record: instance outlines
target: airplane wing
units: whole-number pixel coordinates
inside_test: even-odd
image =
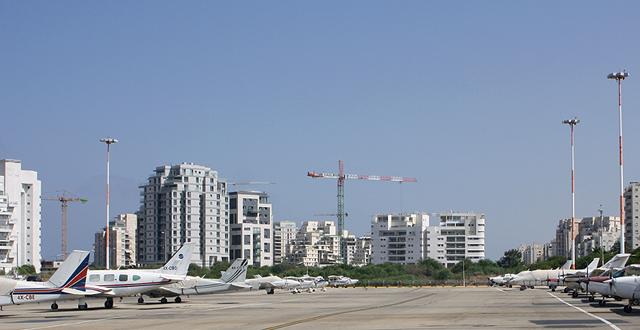
[[[91,296],[101,294],[105,294],[102,292],[88,289],[88,290],[83,291],[71,288],[63,288],[62,291],[64,293],[79,296]]]
[[[254,288],[253,286],[245,284],[241,282],[230,282],[231,287],[241,289],[250,289]]]
[[[98,295],[98,294],[106,296],[114,296],[112,289],[94,285],[86,285],[85,288],[85,292],[87,292],[87,295]]]
[[[160,276],[162,278],[167,280],[179,282],[180,281],[184,281],[187,277],[183,275],[178,275],[161,273]]]

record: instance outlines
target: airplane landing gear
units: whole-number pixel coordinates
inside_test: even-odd
[[[55,311],[58,310],[58,304],[55,302],[51,304],[51,310]]]
[[[174,299],[175,303],[181,303],[182,301],[180,296],[179,296]]]
[[[274,288],[270,288],[266,290],[267,294],[274,294]]]
[[[523,285],[520,287],[520,291],[524,291],[527,287]]]
[[[595,301],[595,297],[592,295],[591,294],[588,298],[589,303],[590,302],[594,302]]]
[[[164,304],[167,303],[167,300],[164,296],[160,301],[160,303]]]
[[[575,289],[572,293],[572,298],[578,298],[578,291],[576,290]]]
[[[629,313],[633,312],[632,311],[632,307],[630,303],[629,305],[625,305],[624,308],[624,312]]]
[[[606,301],[603,299],[599,301],[598,304],[598,305],[602,307],[606,305]]]
[[[104,304],[104,305],[106,309],[110,309],[113,308],[113,299],[111,298],[107,298]]]
[[[83,299],[79,299],[78,302],[78,309],[81,310],[86,310],[88,309],[88,305],[86,301]]]
[[[569,288],[565,287],[563,290],[563,293],[568,293],[569,292]]]
[[[144,299],[143,297],[139,297],[137,301],[139,303],[137,304],[142,304],[144,303]]]

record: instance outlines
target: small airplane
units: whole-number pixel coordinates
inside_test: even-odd
[[[348,277],[344,276],[340,276],[332,275],[328,277],[329,285],[333,287],[343,287],[354,286],[360,281],[357,279],[352,279]]]
[[[139,269],[115,270],[89,270],[87,278],[86,288],[100,292],[95,296],[107,298],[103,306],[108,309],[113,308],[113,297],[125,297],[139,295],[138,303],[142,304],[144,301],[142,294],[147,292],[167,285],[185,280],[190,262],[193,248],[193,244],[184,244],[162,268],[149,270]]]
[[[267,294],[274,294],[275,289],[286,289],[291,291],[295,293],[301,285],[299,281],[291,279],[283,279],[277,276],[272,275],[265,277],[259,275],[255,275],[254,279],[246,279],[245,282],[246,284],[251,286],[255,289],[262,290],[266,290]]]
[[[527,287],[532,288],[536,285],[548,285],[552,291],[555,291],[556,287],[562,283],[565,276],[575,274],[579,272],[587,273],[587,269],[595,269],[599,261],[599,258],[594,258],[592,262],[584,269],[579,270],[571,269],[565,269],[564,267],[572,264],[568,262],[560,269],[543,270],[542,269],[530,271],[526,271],[519,273],[509,281],[509,284],[514,285],[520,285],[520,290],[525,290]]]
[[[187,276],[185,280],[165,286],[146,292],[145,295],[155,298],[161,297],[160,303],[167,303],[167,297],[175,297],[174,302],[179,303],[182,301],[181,296],[221,293],[246,289],[247,290],[252,288],[252,286],[245,284],[246,275],[248,267],[248,259],[236,259],[230,267],[225,271],[221,271],[221,279],[208,279],[199,277]]]
[[[636,264],[632,264],[620,269],[612,268],[596,276],[589,276],[589,287],[588,292],[592,294],[598,293],[603,297],[599,302],[599,306],[606,306],[606,299],[611,297],[620,300],[625,297],[619,295],[619,293],[625,293],[626,290],[623,287],[627,286],[627,280],[620,281],[621,278],[627,277],[632,279],[640,274],[640,265]]]
[[[507,274],[491,277],[488,278],[489,285],[492,286],[496,285],[501,286],[507,285],[510,280],[517,275],[508,273]]]
[[[317,289],[321,289],[322,291],[326,291],[326,287],[330,284],[321,276],[313,277],[307,274],[300,277],[292,277],[294,276],[286,277],[285,279],[297,281],[300,283],[300,287],[295,289],[297,290],[301,289],[309,292],[313,292]]]
[[[622,269],[630,257],[630,254],[617,254],[606,263],[598,268],[591,269],[587,267],[585,272],[579,271],[572,275],[565,276],[564,281],[566,288],[565,290],[573,290],[572,295],[574,298],[578,298],[578,291],[589,292],[589,287],[590,277],[600,275],[610,269]],[[592,294],[588,298],[590,302],[596,300]]]
[[[87,309],[87,305],[84,300],[85,296],[90,295],[97,294],[97,292],[85,289],[85,283],[88,270],[89,256],[90,252],[84,251],[74,250],[47,282],[35,282],[0,278],[0,309],[5,305],[46,302],[53,301],[51,305],[52,310],[58,310],[57,301],[78,299],[78,309]]]
[[[611,279],[604,281],[604,284],[609,284],[610,296],[620,299],[628,299],[628,304],[624,306],[624,310],[627,314],[632,312],[632,305],[637,303],[640,298],[640,265],[636,265],[626,266],[623,270],[619,270]]]

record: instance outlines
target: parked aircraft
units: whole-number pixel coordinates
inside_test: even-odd
[[[491,286],[497,285],[502,286],[507,285],[510,280],[517,275],[513,274],[503,274],[505,275],[490,277],[488,279],[490,287]]]
[[[628,304],[624,306],[624,311],[628,313],[632,312],[632,304],[637,303],[640,298],[640,265],[631,265],[617,272],[622,274],[616,274],[610,279],[605,281],[603,284],[608,284],[609,286],[611,296],[621,299],[628,299]]]
[[[87,279],[87,288],[101,292],[96,296],[106,298],[104,305],[107,309],[113,308],[113,298],[140,295],[137,302],[143,304],[144,300],[141,294],[177,282],[185,280],[191,258],[193,248],[193,244],[184,244],[162,268],[150,270],[137,269],[117,270],[90,270]]]
[[[628,279],[621,282],[619,280],[624,277],[634,278],[640,275],[640,265],[636,264],[626,266],[622,269],[611,269],[597,276],[593,276],[589,277],[589,292],[593,294],[597,293],[601,295],[602,299],[599,301],[599,305],[602,306],[606,305],[605,298],[611,297],[620,299],[625,297],[618,295],[618,291],[623,292],[627,290],[623,288],[628,285]],[[623,283],[618,286],[615,285],[619,283]]]
[[[187,276],[186,280],[146,292],[145,295],[156,298],[161,297],[160,303],[167,303],[167,297],[175,297],[174,302],[179,303],[182,301],[181,296],[219,293],[253,288],[243,282],[245,282],[248,265],[248,259],[236,259],[233,263],[227,270],[222,272],[220,279],[208,279],[199,277]]]
[[[67,257],[63,263],[47,282],[37,282],[17,280],[5,278],[0,278],[0,306],[15,304],[36,303],[54,301],[51,305],[52,310],[58,310],[57,301],[66,300],[78,299],[78,309],[86,309],[87,305],[84,300],[85,296],[95,294],[98,292],[85,290],[85,284],[88,268],[89,256],[89,252],[75,250]]]
[[[329,285],[333,287],[343,287],[354,286],[360,281],[357,279],[352,279],[348,277],[332,275],[328,277]]]
[[[324,292],[329,283],[322,276],[312,277],[307,274],[300,277],[286,277],[286,279],[294,280],[300,282],[300,287],[296,289],[306,290],[310,292],[315,291],[315,289],[322,289]]]
[[[578,290],[585,292],[589,292],[589,277],[593,275],[599,275],[610,269],[619,269],[624,267],[630,256],[630,254],[617,254],[606,263],[598,268],[591,269],[587,268],[585,272],[579,271],[572,275],[565,276],[564,280],[567,290],[573,290],[572,297],[577,298],[578,296]],[[594,301],[593,295],[589,295],[589,300]]]
[[[599,258],[594,258],[592,262],[583,270],[562,269],[542,270],[543,269],[521,272],[509,281],[509,284],[516,285],[520,285],[522,291],[528,287],[532,288],[536,285],[548,285],[554,292],[556,287],[562,283],[565,276],[575,274],[578,272],[586,272],[586,269],[595,269],[599,261]]]
[[[292,279],[283,279],[277,276],[272,275],[265,277],[259,276],[261,275],[256,275],[253,279],[249,279],[245,280],[246,284],[251,286],[255,289],[266,290],[267,294],[274,294],[275,289],[284,289],[293,290],[298,288],[301,286],[300,282]]]

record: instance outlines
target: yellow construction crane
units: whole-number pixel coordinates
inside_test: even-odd
[[[68,254],[67,245],[67,224],[68,204],[71,202],[77,202],[86,203],[88,200],[84,198],[72,197],[68,197],[63,194],[58,196],[52,197],[43,198],[44,200],[55,201],[59,201],[61,204],[62,217],[61,220],[61,232],[62,236],[61,247],[62,260],[65,260]]]

